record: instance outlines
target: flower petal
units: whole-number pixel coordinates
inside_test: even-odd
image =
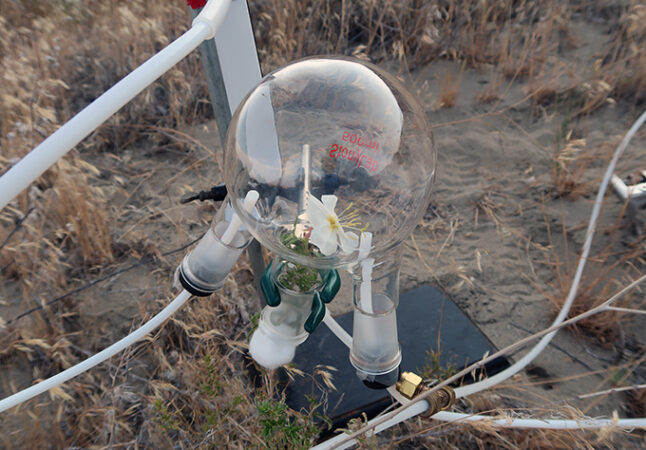
[[[353,252],[357,248],[359,241],[358,237],[354,232],[350,232],[338,231],[337,234],[342,251],[347,254]]]
[[[314,227],[311,233],[309,241],[312,244],[317,246],[323,255],[327,256],[331,255],[336,252],[338,246],[336,237],[335,233],[331,230],[329,226],[317,226],[319,227]]]
[[[306,211],[307,217],[310,222],[314,228],[322,227],[330,224],[328,218],[330,214],[333,214],[333,212],[327,210],[323,203],[313,196],[311,194],[308,199],[308,203]]]
[[[337,196],[335,195],[322,195],[321,197],[321,201],[324,206],[328,209],[330,213],[334,213],[334,210],[336,206],[337,200]]]

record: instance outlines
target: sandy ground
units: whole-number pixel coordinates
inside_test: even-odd
[[[434,192],[427,212],[411,238],[405,241],[400,288],[405,291],[426,283],[441,287],[474,321],[497,347],[501,348],[550,325],[554,317],[553,309],[543,292],[553,294],[556,271],[544,261],[547,254],[569,261],[571,275],[582,244],[597,187],[612,151],[629,125],[630,109],[625,106],[606,106],[581,122],[573,132],[586,137],[586,148],[596,156],[583,173],[584,193],[574,199],[558,197],[551,192],[555,134],[564,119],[524,100],[527,85],[521,81],[502,85],[500,102],[485,105],[478,102],[477,97],[491,83],[487,69],[464,72],[456,106],[438,109],[438,80],[450,72],[459,73],[460,65],[448,62],[439,62],[403,77],[412,79],[414,90],[424,101],[438,153],[438,169]],[[531,378],[511,380],[517,389],[530,390],[541,400],[529,401],[524,406],[535,406],[541,402],[560,404],[567,402],[592,415],[622,412],[622,396],[613,396],[588,409],[589,401],[578,400],[576,396],[607,388],[608,368],[622,363],[621,351],[626,352],[626,342],[602,346],[593,339],[570,331],[562,331],[530,367]],[[627,219],[620,219],[622,203],[613,196],[608,195],[592,254],[608,244],[609,235],[603,232],[618,221],[623,225],[614,248],[616,252],[623,252],[637,239],[629,233]],[[632,143],[621,162],[619,173],[627,173],[646,164],[643,134]],[[352,302],[351,282],[345,276],[342,290],[330,307],[334,315],[350,311]],[[634,350],[646,342],[638,327],[646,324],[642,317],[628,326],[617,325]],[[196,136],[212,149],[218,139],[212,123],[198,128]],[[205,168],[213,176],[201,180],[183,181],[191,186],[207,187],[220,180],[216,168]],[[186,215],[191,208],[184,207],[181,228],[186,231]],[[189,219],[189,236],[196,236],[202,227],[191,228]],[[615,290],[625,282],[617,274]],[[540,383],[534,387],[523,385],[529,381]],[[582,377],[577,376],[589,372],[600,373]],[[252,299],[250,311],[256,306]]]
[[[438,81],[447,73],[459,73],[460,65],[442,60],[403,77],[412,80],[413,91],[423,100],[433,130],[438,156],[438,171],[430,207],[411,238],[406,240],[400,289],[407,290],[429,282],[443,288],[499,349],[549,325],[555,314],[543,291],[552,292],[548,285],[555,280],[554,268],[545,263],[546,253],[574,263],[583,240],[597,184],[610,154],[635,115],[629,104],[606,105],[578,123],[574,133],[586,138],[586,147],[595,153],[582,177],[588,184],[585,193],[574,199],[556,197],[550,192],[556,131],[561,127],[564,118],[526,101],[526,82],[502,82],[500,102],[481,104],[476,98],[494,81],[486,68],[464,72],[455,107],[438,109]],[[105,175],[106,185],[120,223],[125,223],[121,238],[143,242],[139,254],[165,252],[201,236],[216,209],[208,204],[179,206],[178,199],[188,190],[204,189],[223,182],[221,174],[222,153],[214,123],[208,123],[187,131],[193,138],[178,134],[172,137],[197,146],[191,153],[179,154],[147,148],[130,148],[116,156],[96,155],[89,158]],[[614,409],[623,417],[622,395],[610,397],[588,410],[589,401],[576,400],[578,395],[606,388],[607,369],[624,361],[629,348],[643,348],[646,338],[641,330],[646,324],[644,315],[621,327],[624,342],[600,346],[594,339],[568,331],[559,332],[553,343],[533,364],[533,374],[553,381],[542,387],[526,387],[545,401],[527,400],[525,406],[540,406],[564,400],[591,415],[611,414]],[[90,342],[107,345],[127,332],[144,304],[164,297],[174,269],[185,252],[164,257],[165,264],[142,266],[74,297],[81,304]],[[645,140],[643,131],[633,142],[619,165],[621,174],[646,166]],[[613,196],[608,196],[594,249],[602,248],[610,238],[604,231],[619,220],[622,204]],[[622,251],[635,241],[624,218],[614,249]],[[351,296],[346,282],[332,310],[336,314],[350,310]],[[3,306],[2,317],[12,317],[18,310],[17,304]],[[226,300],[247,302],[250,313],[258,307],[253,298]],[[597,370],[601,373],[567,381],[561,379]],[[593,51],[584,44],[577,50],[582,58]],[[10,285],[3,287],[5,299],[17,293]],[[578,29],[583,38],[594,31],[584,26]],[[248,279],[247,265],[243,260],[241,279]],[[626,281],[617,275],[614,292]],[[114,181],[116,174],[125,179],[123,187]],[[28,385],[27,379],[15,383],[16,387]]]

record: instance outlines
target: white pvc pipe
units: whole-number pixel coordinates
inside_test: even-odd
[[[143,338],[163,323],[187,301],[192,295],[186,291],[184,289],[173,301],[160,312],[141,327],[112,345],[100,352],[76,365],[52,377],[8,397],[0,401],[0,413],[34,397],[65,382],[74,377],[88,370],[113,356]]]
[[[181,60],[205,40],[213,35],[224,19],[232,0],[210,0],[198,17],[196,17],[190,29],[157,54],[152,57],[87,106],[23,158],[0,178],[0,210],[72,148],[149,85]]]
[[[567,419],[523,419],[501,418],[495,418],[491,416],[481,415],[470,415],[458,413],[446,412],[441,412],[433,416],[434,419],[449,422],[465,421],[468,422],[487,421],[487,424],[491,424],[503,428],[524,428],[568,430],[597,429],[607,427],[615,427],[623,429],[642,428],[646,428],[646,418],[628,419],[583,419],[579,420]]]
[[[575,420],[553,419],[517,419],[447,412],[440,412],[432,416],[433,419],[448,422],[475,422],[482,421],[492,426],[504,428],[543,429],[566,430],[598,429],[607,427],[621,429],[646,428],[646,418],[636,419],[587,419]],[[428,405],[426,401],[422,401],[415,404],[381,424],[377,425],[371,433],[375,434],[426,411]],[[314,447],[313,450],[334,449],[344,449],[356,444],[355,440],[341,443],[345,437],[343,433]]]

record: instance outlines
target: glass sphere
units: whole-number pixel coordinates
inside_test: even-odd
[[[436,157],[430,129],[423,109],[400,81],[376,66],[355,59],[314,57],[294,62],[265,76],[241,103],[233,117],[228,131],[225,158],[225,180],[233,206],[247,228],[262,245],[289,261],[316,268],[334,268],[356,264],[360,237],[363,231],[372,233],[371,257],[378,258],[408,237],[427,208],[436,166]],[[259,199],[252,215],[242,207],[244,196],[251,190],[259,191]]]

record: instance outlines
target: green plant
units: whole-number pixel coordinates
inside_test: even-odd
[[[203,369],[206,373],[206,380],[202,384],[200,389],[203,394],[209,397],[215,397],[220,393],[222,388],[220,383],[218,374],[218,370],[210,355],[206,355],[203,359]]]
[[[344,429],[345,432],[350,433],[354,432],[360,429],[367,424],[369,419],[366,413],[362,412],[360,416],[349,420],[346,429]],[[378,449],[377,440],[377,436],[373,434],[364,434],[356,438],[362,448]]]
[[[261,429],[260,433],[266,444],[270,448],[309,448],[318,432],[318,429],[313,422],[312,417],[291,411],[285,403],[284,398],[277,401],[271,399],[260,401],[256,405],[261,421]]]
[[[428,350],[426,353],[426,363],[423,368],[419,371],[424,379],[434,379],[443,380],[452,376],[459,370],[456,364],[452,362],[448,362],[442,365],[441,358],[442,353],[441,350]]]
[[[321,282],[318,270],[313,268],[297,264],[288,263],[279,280],[282,285],[289,289],[301,292],[308,292]],[[315,256],[319,254],[317,250],[312,246],[306,238],[296,236],[295,231],[296,227],[289,233],[282,236],[282,244],[299,254],[306,256]]]
[[[161,399],[156,399],[153,405],[154,409],[156,415],[155,420],[165,431],[175,431],[179,429],[179,423],[172,413],[168,409],[166,405],[164,405]]]

